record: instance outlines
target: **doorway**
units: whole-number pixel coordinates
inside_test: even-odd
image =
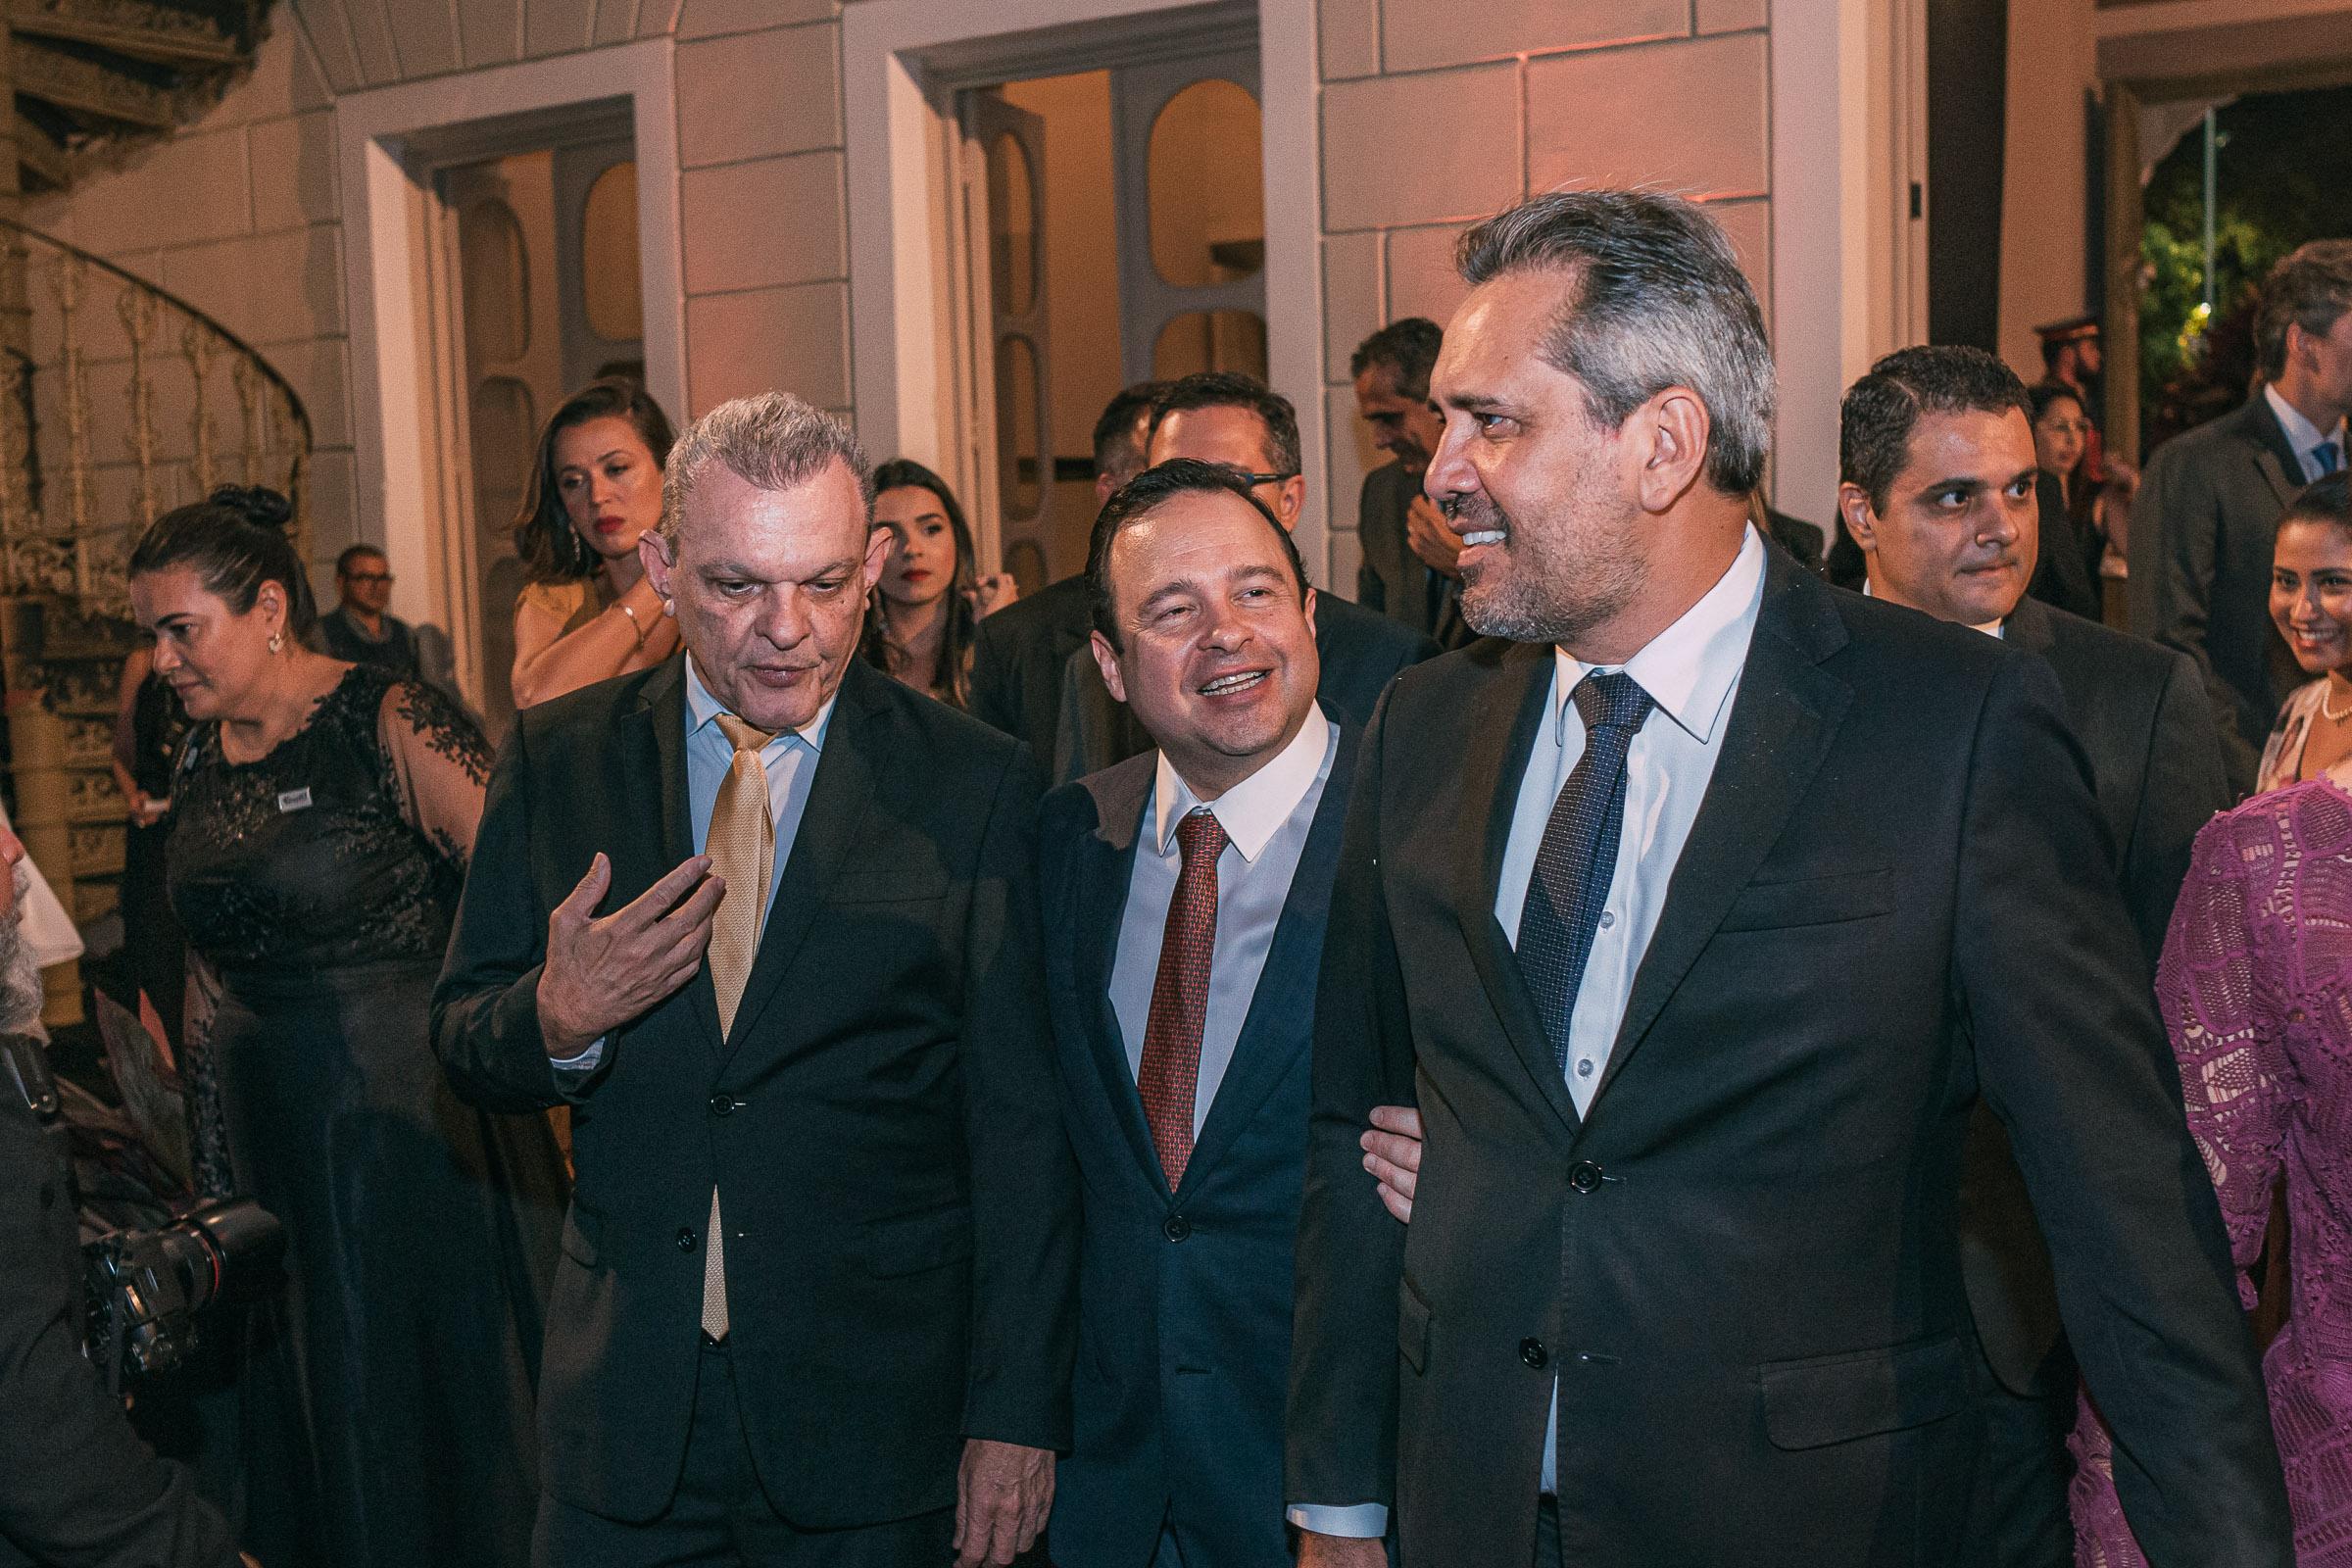
[[[1029,591],[1083,568],[1095,510],[1091,433],[1096,416],[1123,385],[1215,369],[1268,377],[1261,122],[1254,47],[1229,47],[963,90],[956,107],[960,146],[950,232],[969,237],[957,271],[969,281],[971,385],[988,393],[970,418],[980,513],[992,515],[1004,566]]]
[[[471,615],[464,632],[479,653],[479,701],[486,726],[496,739],[512,721],[513,609],[524,583],[512,533],[527,495],[540,426],[564,399],[592,379],[615,375],[642,382],[645,373],[635,152],[624,119],[618,125],[589,122],[545,144],[440,167],[432,179],[440,210],[437,278],[450,297],[435,317],[454,327],[449,352],[458,422],[466,434],[462,563]]]

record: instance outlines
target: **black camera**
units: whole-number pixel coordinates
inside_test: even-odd
[[[151,1229],[113,1231],[83,1244],[88,1317],[85,1343],[91,1357],[117,1386],[126,1377],[148,1377],[181,1364],[196,1347],[207,1309],[221,1300],[249,1298],[275,1283],[284,1231],[275,1218],[251,1200],[233,1198],[204,1204],[171,1224]]]

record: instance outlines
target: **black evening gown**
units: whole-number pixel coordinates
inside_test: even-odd
[[[227,762],[214,722],[194,729],[175,776],[169,870],[172,906],[220,989],[208,1026],[190,1031],[200,1149],[226,1168],[213,1174],[280,1217],[289,1236],[285,1294],[255,1327],[245,1369],[246,1544],[264,1562],[360,1568],[523,1564],[537,1498],[532,1403],[544,1301],[560,1234],[565,1178],[546,1118],[493,1116],[462,1106],[446,1086],[428,1045],[428,1006],[464,870],[458,838],[431,825],[418,779],[487,771],[480,736],[445,697],[376,668],[353,666],[301,731],[253,763]]]

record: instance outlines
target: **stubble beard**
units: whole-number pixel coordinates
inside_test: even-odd
[[[1460,607],[1465,620],[1478,634],[1530,643],[1573,644],[1620,614],[1640,597],[1649,569],[1631,539],[1639,509],[1617,498],[1582,487],[1546,510],[1546,521],[1534,525],[1514,519],[1483,495],[1465,498],[1452,516],[1457,533],[1500,525],[1505,529],[1500,569],[1489,565],[1465,581]]]

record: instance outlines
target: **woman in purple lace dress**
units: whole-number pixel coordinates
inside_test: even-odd
[[[2187,1116],[2214,1180],[2248,1307],[2256,1295],[2248,1272],[2262,1250],[2274,1187],[2282,1183],[2292,1244],[2287,1320],[2263,1358],[2274,1427],[2285,1470],[2300,1568],[2352,1568],[2352,799],[2341,783],[2352,763],[2254,800],[2206,826],[2171,925],[2157,979],[2158,998],[2180,1068]],[[2122,1514],[2112,1483],[2108,1436],[2086,1403],[2073,1440],[2080,1465],[2072,1498],[2080,1563],[2090,1568],[2135,1568],[2144,1561]]]

